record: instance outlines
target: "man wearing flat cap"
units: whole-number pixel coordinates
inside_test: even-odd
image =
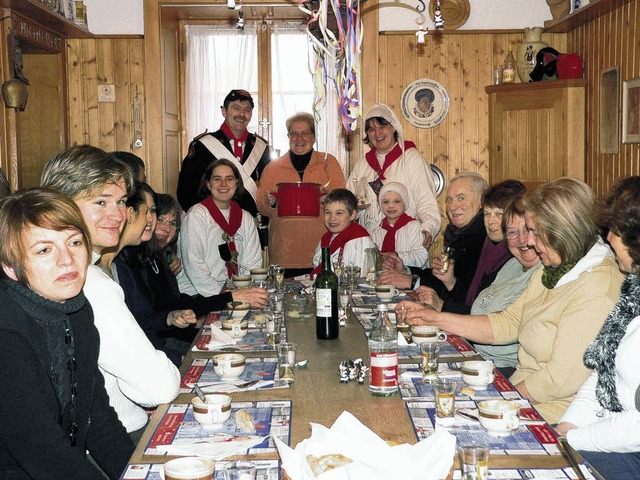
[[[428,118],[433,114],[434,110],[433,102],[435,97],[434,93],[431,89],[427,88],[423,88],[418,90],[415,95],[416,105],[414,108],[414,113],[417,117],[422,118]]]
[[[263,170],[270,160],[270,151],[267,141],[261,137],[247,131],[247,126],[251,119],[254,106],[253,98],[248,91],[236,89],[231,91],[225,98],[221,109],[224,121],[220,129],[212,133],[204,133],[194,138],[190,145],[188,154],[183,161],[178,181],[177,194],[178,200],[184,211],[202,200],[198,195],[201,179],[211,161],[224,158],[232,161],[238,168],[242,177],[245,191],[238,197],[237,203],[255,217],[258,212],[255,200],[258,181]]]

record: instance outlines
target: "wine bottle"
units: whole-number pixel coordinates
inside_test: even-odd
[[[339,335],[338,308],[338,280],[337,276],[332,270],[329,247],[322,247],[322,270],[317,276],[315,282],[316,308],[316,335],[318,339],[337,339]]]

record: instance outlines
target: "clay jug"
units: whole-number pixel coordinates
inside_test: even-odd
[[[546,43],[541,41],[542,27],[524,28],[524,40],[518,47],[515,53],[516,65],[519,78],[524,83],[531,81],[529,75],[534,68],[536,63],[536,55],[540,49],[548,47]]]

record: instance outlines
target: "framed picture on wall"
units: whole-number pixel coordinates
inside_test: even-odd
[[[623,143],[640,143],[640,78],[633,79],[624,81],[623,92],[623,120],[622,124],[623,134]]]
[[[617,66],[603,70],[601,75],[600,88],[600,110],[599,114],[600,124],[600,154],[614,154],[619,153],[619,70]]]

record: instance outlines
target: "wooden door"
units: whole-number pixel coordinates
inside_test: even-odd
[[[161,29],[161,51],[163,66],[162,110],[163,126],[162,134],[163,150],[162,174],[163,184],[160,191],[175,195],[182,158],[181,151],[181,104],[179,82],[179,41],[177,25],[163,23]]]
[[[64,92],[65,78],[65,65],[64,54],[24,54],[24,72],[30,83],[27,105],[24,112],[17,113],[17,139],[19,156],[18,160],[19,182],[20,188],[31,188],[40,184],[40,178],[43,167],[52,156],[65,148],[66,144],[66,105]]]

